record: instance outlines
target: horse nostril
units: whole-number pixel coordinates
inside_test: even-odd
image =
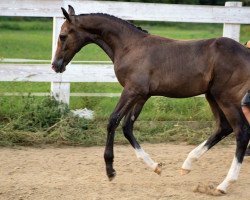
[[[60,60],[54,60],[51,65],[53,66],[51,66],[54,71],[58,73],[58,72],[62,73],[63,71],[62,72],[63,64],[63,59],[58,59]]]
[[[56,71],[56,69],[55,65],[52,64],[51,68],[55,71]]]

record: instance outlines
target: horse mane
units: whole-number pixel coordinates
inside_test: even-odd
[[[143,29],[140,27],[136,26],[130,22],[126,20],[124,20],[115,16],[109,14],[103,13],[92,13],[88,14],[81,14],[78,16],[86,16],[90,15],[95,16],[100,16],[105,17],[118,22],[129,26],[132,28],[137,29],[135,30],[141,31],[145,33],[149,33],[148,31]]]

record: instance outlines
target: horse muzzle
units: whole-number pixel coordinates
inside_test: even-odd
[[[58,59],[60,60],[54,60],[52,64],[52,69],[57,73],[62,73],[66,70],[66,66],[63,61],[63,59]]]

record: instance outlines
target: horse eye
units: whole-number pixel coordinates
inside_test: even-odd
[[[60,33],[59,37],[61,41],[65,41],[67,37],[67,35],[61,34]]]

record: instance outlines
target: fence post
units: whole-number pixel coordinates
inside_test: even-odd
[[[51,95],[53,95],[56,100],[60,102],[65,103],[69,105],[70,93],[70,83],[55,82],[51,82]]]
[[[70,94],[70,83],[58,82],[51,82],[51,95],[57,100],[64,103],[69,104]],[[56,50],[58,37],[60,32],[60,29],[64,21],[64,19],[63,18],[55,17],[53,19],[53,29],[52,48],[52,58],[53,60],[54,56]],[[61,75],[62,77],[62,74]]]
[[[234,39],[234,40],[239,42],[240,38],[240,24],[224,23],[223,32],[223,37],[228,37]],[[225,7],[242,7],[242,2],[225,2]]]

